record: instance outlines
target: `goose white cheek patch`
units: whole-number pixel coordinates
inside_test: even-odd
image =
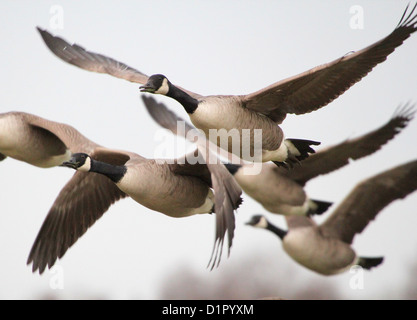
[[[168,81],[165,77],[162,83],[162,84],[159,89],[155,91],[155,93],[165,95],[168,93],[169,89]]]
[[[78,168],[79,171],[88,172],[90,171],[91,167],[91,159],[88,157],[87,157],[85,162],[82,166]]]
[[[261,217],[261,218],[257,224],[253,226],[255,227],[262,228],[266,228],[268,225],[268,223],[266,219],[264,218],[266,217]]]

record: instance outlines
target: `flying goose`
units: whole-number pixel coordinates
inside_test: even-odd
[[[61,165],[65,161],[69,160],[72,153],[77,151],[89,153],[100,145],[91,141],[81,134],[71,126],[65,124],[47,120],[38,116],[32,114],[21,112],[9,112],[0,114],[0,160],[10,157],[30,164],[38,167],[47,168]]]
[[[65,253],[104,213],[117,200],[129,196],[137,202],[150,209],[174,217],[183,217],[203,213],[216,213],[216,237],[209,265],[213,268],[219,265],[225,236],[227,231],[229,255],[234,233],[235,224],[234,212],[241,203],[241,189],[227,170],[221,163],[206,163],[200,161],[196,164],[190,163],[191,155],[182,158],[170,160],[146,159],[135,153],[104,148],[97,145],[88,152],[75,153],[60,165],[78,170],[61,191],[52,206],[37,236],[29,255],[27,263],[33,263],[33,272],[43,273],[46,267],[52,267],[58,258],[62,258]],[[196,156],[205,158],[210,151],[204,150],[205,145],[201,144],[198,149],[203,151]],[[71,134],[78,136],[77,130],[71,128]],[[35,145],[43,147],[39,140],[35,140]],[[80,146],[79,150],[89,150]]]
[[[407,104],[399,106],[389,121],[381,127],[355,139],[346,140],[338,144],[319,151],[303,161],[302,166],[297,166],[289,171],[270,163],[263,163],[260,171],[256,174],[250,171],[253,164],[239,163],[241,164],[230,163],[224,164],[235,178],[244,192],[257,201],[269,212],[286,215],[303,215],[320,214],[326,211],[332,203],[324,201],[310,199],[304,189],[305,184],[311,179],[338,169],[348,164],[350,158],[355,160],[369,155],[377,151],[403,129],[413,119],[415,112],[414,106]],[[160,125],[178,135],[182,135],[192,139],[192,135],[188,136],[188,132],[195,129],[191,125],[171,111],[163,104],[150,97],[142,96],[144,104],[152,118]],[[177,132],[180,121],[185,127],[184,132]]]
[[[88,51],[76,44],[71,45],[61,38],[53,36],[45,30],[38,29],[44,41],[51,51],[66,62],[87,70],[107,74],[133,82],[142,84],[141,91],[166,95],[181,103],[195,126],[203,131],[213,141],[244,159],[251,161],[273,161],[278,165],[291,166],[315,151],[310,147],[320,143],[309,140],[285,139],[279,124],[284,120],[287,114],[302,114],[314,111],[328,104],[365,76],[378,64],[382,62],[417,29],[416,14],[413,16],[417,3],[410,12],[407,6],[396,28],[385,38],[361,50],[344,56],[295,76],[277,82],[265,88],[246,95],[221,95],[203,96],[175,85],[168,80],[166,76],[157,73],[150,77],[139,71],[125,64],[103,55]],[[227,134],[237,133],[236,138],[222,144],[222,138],[227,138]],[[262,129],[261,144],[256,138],[255,129]],[[250,139],[243,136],[243,129],[250,129]],[[248,146],[257,157],[251,157],[248,149],[242,150],[242,146]],[[220,139],[215,134],[209,135],[209,129],[217,129]],[[239,141],[238,149],[233,148]]]
[[[325,222],[320,225],[315,224],[311,218],[302,216],[286,216],[288,227],[287,232],[270,223],[263,215],[255,215],[247,224],[256,227],[267,229],[276,234],[282,241],[283,249],[297,262],[307,268],[323,275],[331,275],[344,272],[354,265],[359,265],[365,269],[369,269],[378,265],[383,261],[383,257],[375,257],[371,258],[358,256],[352,248],[351,245],[356,234],[361,233],[372,219],[385,207],[395,200],[404,198],[417,189],[417,159],[381,173],[365,180],[358,184],[334,211]]]

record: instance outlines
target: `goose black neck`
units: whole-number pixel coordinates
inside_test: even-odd
[[[286,236],[287,233],[288,232],[275,226],[269,223],[268,224],[266,228],[278,236],[281,240]]]
[[[91,167],[90,171],[102,174],[106,176],[116,183],[120,181],[123,177],[125,174],[127,170],[126,166],[124,166],[112,165],[104,162],[98,161],[91,159]]]
[[[197,109],[198,105],[198,100],[192,97],[188,94],[187,93],[171,84],[169,84],[169,90],[167,94],[166,95],[178,101],[184,108],[188,114],[192,114]]]

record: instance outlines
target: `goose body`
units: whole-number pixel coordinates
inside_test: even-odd
[[[175,173],[175,165],[164,165],[155,160],[151,160],[140,164],[126,162],[126,172],[122,179],[116,183],[119,188],[137,202],[148,208],[165,214],[172,217],[183,217],[196,214],[211,213],[214,209],[214,195],[208,184],[199,178],[194,176],[186,176]]]
[[[233,166],[236,171],[233,175],[245,193],[258,202],[268,211],[274,213],[288,215],[298,214],[305,215],[311,212],[315,212],[312,207],[313,205],[308,198],[303,188],[293,180],[285,178],[285,175],[277,174],[275,170],[276,166],[268,164],[263,164],[259,174],[245,174],[245,165],[236,165],[230,164],[226,167],[233,172]],[[295,166],[293,170],[298,169]]]
[[[69,160],[72,152],[80,151],[89,152],[99,145],[89,140],[72,127],[68,125],[44,119],[35,115],[22,112],[9,112],[0,114],[0,152],[4,157],[10,157],[30,164],[38,167],[47,168],[61,165],[65,161]]]
[[[324,275],[331,275],[340,273],[345,271],[354,265],[359,265],[365,269],[369,269],[378,265],[384,260],[381,256],[372,258],[358,256],[351,245],[356,234],[361,233],[372,219],[385,207],[395,200],[402,199],[417,190],[417,159],[378,174],[359,183],[332,213],[324,223],[317,225],[311,218],[302,216],[287,216],[286,219],[288,227],[287,231],[278,228],[261,215],[254,216],[247,224],[253,226],[269,230],[281,238],[283,249],[298,263],[311,270]]]
[[[309,217],[294,216],[288,217],[287,220],[292,222],[293,226],[286,231],[272,225],[264,216],[256,215],[246,224],[272,231],[280,237],[282,241],[282,247],[287,254],[295,261],[301,265],[313,271],[326,276],[338,274],[344,272],[354,265],[362,264],[363,267],[370,267],[369,262],[373,261],[378,264],[382,262],[382,258],[359,258],[356,253],[349,244],[334,238],[328,238],[322,235],[317,225]]]
[[[251,143],[244,147],[257,152],[255,158],[246,156],[242,147],[237,151],[230,150],[230,145],[219,147],[228,147],[227,151],[234,153],[246,160],[253,161],[274,161],[277,165],[290,166],[306,158],[315,151],[310,147],[320,143],[310,140],[283,139],[283,131],[277,128],[288,114],[304,114],[323,107],[335,99],[364,77],[377,65],[382,62],[413,33],[417,30],[415,5],[410,11],[408,5],[396,28],[385,38],[365,48],[309,70],[300,74],[274,83],[269,86],[249,94],[231,96],[223,95],[203,96],[177,86],[170,82],[166,76],[157,73],[150,77],[139,71],[123,63],[103,55],[88,51],[76,44],[71,45],[61,38],[53,36],[46,31],[38,29],[48,48],[61,59],[76,66],[90,71],[109,74],[122,79],[141,84],[141,91],[169,96],[179,102],[185,109],[194,125],[205,132],[212,129],[238,130],[242,140],[244,129],[262,129],[262,142],[260,147]],[[251,136],[251,142],[255,136]]]
[[[336,239],[327,239],[320,235],[319,231],[312,227],[299,227],[291,230],[284,238],[282,242],[283,248],[287,254],[300,264],[318,273],[325,275],[331,275],[341,273],[347,270],[352,266],[358,263],[358,259],[354,250],[347,244]]]
[[[198,129],[202,130],[208,139],[221,148],[243,159],[253,162],[262,162],[273,161],[280,166],[292,165],[308,157],[309,154],[315,151],[309,146],[321,144],[315,141],[287,139],[284,144],[284,135],[281,128],[270,118],[262,114],[246,108],[241,96],[221,96],[193,97],[181,89],[175,86],[163,75],[158,74],[150,77],[145,85],[140,87],[142,91],[166,95],[180,102],[188,113],[191,121]]]
[[[274,161],[283,162],[286,160],[288,151],[285,145],[281,146],[284,136],[282,129],[273,121],[269,118],[245,108],[239,98],[235,96],[208,96],[199,101],[197,109],[190,115],[190,119],[194,126],[203,131],[210,140],[220,146],[222,141],[228,142],[224,149],[229,151],[240,157],[249,161],[253,158],[248,158],[241,152],[242,148],[250,146],[250,150],[254,150],[255,156],[261,156],[254,160],[258,162]],[[260,130],[262,133],[260,148],[256,148],[255,143],[255,130]],[[234,133],[236,131],[237,139],[226,139],[230,136],[235,137]],[[237,142],[238,148],[233,144]],[[245,138],[249,143],[245,144]]]

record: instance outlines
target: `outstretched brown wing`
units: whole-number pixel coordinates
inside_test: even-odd
[[[32,269],[34,273],[37,269],[41,275],[47,266],[52,267],[58,258],[62,258],[66,251],[103,215],[114,202],[127,196],[110,179],[103,175],[95,173],[77,171],[61,191],[52,206],[39,232],[28,257],[27,264],[33,263]],[[97,152],[90,155],[97,160],[104,160],[109,163],[122,165],[130,158],[121,152],[117,158],[118,153],[112,152],[109,157],[100,147]]]
[[[417,190],[417,159],[408,163],[398,166],[359,183],[335,210],[329,218],[319,227],[324,235],[337,238],[347,243],[352,243],[354,236],[363,231],[371,220],[373,220],[382,209],[395,200],[404,198],[411,193]]]
[[[137,83],[145,84],[148,78],[148,76],[137,70],[128,66],[125,64],[103,55],[85,50],[84,48],[76,44],[70,44],[63,39],[59,37],[51,35],[49,32],[38,27],[37,29],[40,33],[45,43],[54,54],[63,60],[73,65],[89,71],[108,74],[125,80]]]
[[[38,29],[45,43],[48,47],[56,56],[69,63],[83,69],[94,72],[108,74],[112,76],[132,82],[142,84],[146,84],[148,76],[141,72],[123,63],[104,55],[88,51],[82,47],[76,44],[71,44],[60,37],[54,36],[38,27]],[[201,97],[199,94],[180,88],[195,98]]]
[[[407,16],[408,6],[395,30],[389,35],[383,39],[359,51],[344,56],[329,63],[319,66],[300,74],[275,83],[263,89],[243,97],[245,106],[248,108],[268,116],[278,123],[282,122],[288,113],[297,114],[302,114],[314,111],[326,105],[335,99],[364,77],[377,65],[382,62],[413,33],[417,30],[417,14],[413,16],[417,3]]]

